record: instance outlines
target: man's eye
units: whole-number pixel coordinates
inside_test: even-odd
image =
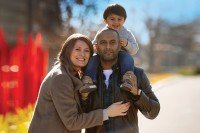
[[[100,44],[107,44],[105,43],[107,42],[104,41],[100,42]]]
[[[114,45],[116,42],[117,41],[111,41],[110,44]]]

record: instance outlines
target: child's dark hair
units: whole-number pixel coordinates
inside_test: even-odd
[[[122,5],[116,4],[112,4],[110,5],[104,10],[103,17],[104,19],[108,19],[106,18],[111,14],[113,14],[124,17],[124,20],[126,20],[127,15],[125,10],[124,7],[120,6]]]

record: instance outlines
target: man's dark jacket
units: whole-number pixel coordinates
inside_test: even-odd
[[[106,108],[110,105],[115,102],[123,101],[127,102],[131,102],[131,105],[126,116],[120,116],[112,118],[108,118],[110,119],[106,121],[105,120],[103,126],[97,126],[92,128],[86,129],[86,133],[137,133],[139,132],[138,125],[138,115],[137,117],[138,109],[146,118],[150,119],[154,119],[158,114],[160,109],[160,105],[158,100],[154,94],[152,90],[152,88],[146,75],[142,69],[140,68],[135,67],[134,70],[134,74],[136,75],[137,79],[137,83],[138,87],[141,91],[141,92],[140,96],[135,96],[129,92],[124,91],[120,89],[121,80],[122,76],[120,75],[119,68],[116,64],[114,67],[113,65],[113,72],[110,77],[109,81],[109,85],[107,89],[105,83],[104,84],[105,77],[103,73],[103,71],[101,67],[98,68],[97,79],[97,83],[98,89],[90,94],[88,99],[86,102],[82,102],[86,112],[93,110],[102,108]]]

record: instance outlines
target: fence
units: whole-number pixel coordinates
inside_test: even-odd
[[[36,101],[37,96],[40,84],[45,75],[47,71],[48,57],[48,53],[47,49],[42,48],[42,35],[38,32],[34,38],[30,33],[26,43],[24,41],[22,32],[19,31],[17,34],[17,44],[13,47],[9,46],[5,39],[4,32],[0,26],[0,114],[4,114],[8,112],[14,112],[16,108],[22,108],[27,106],[27,105]]]

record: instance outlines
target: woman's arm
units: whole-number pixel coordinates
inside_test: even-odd
[[[89,113],[82,113],[82,114],[79,112],[77,102],[74,97],[74,90],[73,85],[70,78],[66,75],[62,74],[64,75],[58,75],[54,78],[51,89],[51,94],[53,102],[60,118],[65,126],[68,130],[79,130],[83,128],[87,128],[103,124],[103,110],[101,109],[96,110]]]
[[[79,130],[84,128],[88,128],[103,124],[103,112],[107,113],[109,117],[122,116],[127,114],[125,113],[128,109],[130,105],[126,104],[116,103],[108,107],[106,110],[100,109],[95,110],[88,113],[81,113],[78,108],[78,104],[74,97],[74,90],[73,85],[70,78],[66,75],[62,74],[64,75],[57,75],[54,79],[52,84],[51,93],[52,99],[59,116],[65,126],[68,130]]]

